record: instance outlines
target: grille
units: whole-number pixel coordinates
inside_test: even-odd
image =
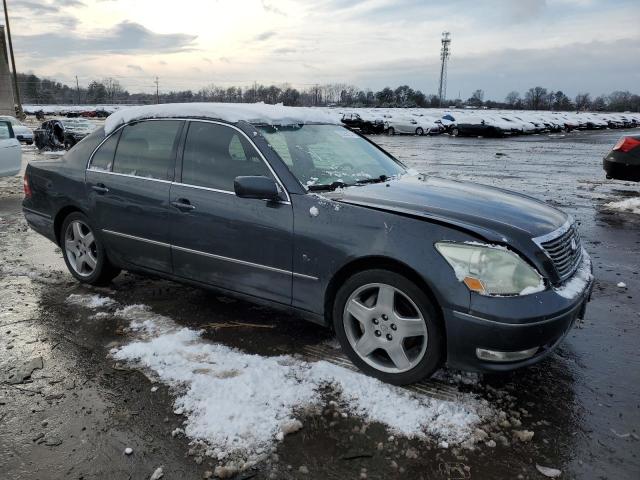
[[[573,274],[579,265],[582,259],[582,249],[580,236],[575,224],[572,223],[568,228],[564,227],[553,233],[542,238],[538,239],[538,243],[544,250],[553,262],[555,268],[561,281],[565,280]]]

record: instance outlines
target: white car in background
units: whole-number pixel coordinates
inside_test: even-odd
[[[20,143],[15,137],[11,122],[7,120],[0,120],[0,177],[11,176],[17,175],[21,171],[22,157],[22,152]]]
[[[402,134],[418,135],[420,136],[428,133],[430,129],[430,125],[427,125],[428,122],[423,122],[422,117],[404,116],[395,116],[397,117],[386,118],[385,124],[386,130],[389,135]]]
[[[11,123],[16,139],[20,142],[24,142],[29,145],[33,144],[34,140],[34,136],[33,131],[26,126],[14,117],[10,116],[0,116],[0,120],[8,121]]]

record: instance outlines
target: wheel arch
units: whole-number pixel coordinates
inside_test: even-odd
[[[54,232],[57,243],[60,245],[61,233],[62,226],[65,220],[71,213],[78,212],[86,215],[86,212],[80,208],[74,205],[67,205],[58,211],[54,218]]]
[[[404,276],[416,284],[427,296],[432,302],[438,315],[437,320],[441,325],[446,338],[446,332],[443,311],[440,303],[432,288],[419,273],[408,265],[402,262],[392,258],[383,256],[368,256],[353,260],[341,267],[333,276],[329,282],[325,291],[324,308],[325,323],[331,328],[333,328],[332,314],[333,310],[333,303],[338,291],[347,279],[356,274],[363,271],[377,269],[389,270]]]

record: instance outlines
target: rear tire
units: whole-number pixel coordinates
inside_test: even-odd
[[[455,128],[452,128],[451,133],[452,136],[457,137],[459,136],[459,129],[457,127],[453,127]]]
[[[399,385],[414,383],[432,375],[442,365],[444,354],[444,332],[438,316],[436,307],[426,294],[414,283],[400,274],[388,270],[377,269],[360,272],[350,277],[338,291],[333,306],[333,322],[336,334],[342,348],[354,364],[367,374],[388,383]]]
[[[61,228],[59,241],[68,270],[80,282],[93,285],[103,285],[107,284],[120,273],[120,269],[112,265],[108,259],[100,237],[96,233],[88,218],[80,212],[73,212],[66,217]]]
[[[424,135],[424,129],[420,127],[418,127],[415,132],[416,134],[416,135],[420,136]]]
[[[389,136],[394,136],[395,134],[395,129],[393,127],[389,127],[388,131],[387,132]]]

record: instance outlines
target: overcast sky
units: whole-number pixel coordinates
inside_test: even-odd
[[[154,77],[159,75],[161,90],[196,88],[213,83],[220,85],[288,82],[296,86],[329,82],[352,83],[370,89],[407,84],[426,93],[436,93],[438,85],[440,39],[442,31],[450,31],[453,39],[449,70],[448,98],[468,98],[477,87],[486,91],[485,98],[502,99],[511,90],[523,91],[536,84],[571,95],[584,91],[597,95],[619,89],[640,92],[640,33],[638,0],[241,0],[8,0],[17,68],[71,83],[77,74],[83,86],[96,77],[114,76],[130,91],[155,90]]]

